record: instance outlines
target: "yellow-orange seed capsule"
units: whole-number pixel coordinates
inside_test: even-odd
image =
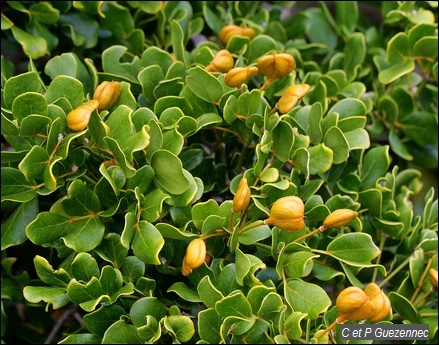
[[[121,93],[121,83],[116,81],[104,81],[97,87],[93,95],[93,99],[99,102],[98,110],[100,111],[104,110],[108,110],[111,106],[115,104],[119,97]]]
[[[341,291],[336,300],[336,306],[339,313],[338,321],[342,323],[350,320],[355,321],[361,321],[373,316],[376,312],[376,308],[369,298],[362,289],[352,286]]]
[[[192,274],[193,269],[190,267],[188,265],[186,261],[186,257],[184,257],[183,260],[182,264],[182,268],[181,271],[183,276],[188,276],[191,272]]]
[[[218,72],[225,73],[232,69],[234,65],[234,61],[233,57],[229,51],[225,49],[223,49],[218,52],[210,63],[206,68],[206,71],[211,72]]]
[[[241,87],[241,85],[249,79],[256,75],[258,72],[258,68],[256,67],[237,67],[228,71],[225,77],[225,82],[228,86],[233,87]]]
[[[350,209],[337,209],[327,216],[323,223],[322,229],[321,230],[323,231],[328,229],[329,228],[338,228],[343,226],[347,224],[352,220],[359,214],[355,211]]]
[[[184,260],[189,268],[193,269],[197,268],[201,266],[205,260],[206,256],[206,245],[203,239],[198,238],[193,240],[192,240],[189,244],[186,250],[186,254],[184,258]]]
[[[221,43],[225,46],[226,46],[228,42],[233,36],[238,36],[236,35],[242,36],[249,37],[247,38],[252,39],[255,35],[255,30],[251,28],[243,28],[239,26],[235,25],[225,25],[221,30],[218,37]]]
[[[266,83],[269,84],[275,79],[283,77],[289,75],[295,67],[296,65],[295,59],[292,55],[284,53],[274,54],[264,56],[258,59],[257,66],[260,72],[267,77]]]
[[[287,232],[290,232],[302,230],[305,226],[304,219],[304,203],[299,197],[295,196],[286,196],[288,197],[283,197],[275,201],[271,208],[269,218],[265,219],[265,224],[270,225],[274,225]]]
[[[438,289],[438,270],[431,268],[429,270],[429,279],[432,286],[433,291],[437,291]]]
[[[376,311],[373,315],[368,317],[368,321],[374,323],[378,322],[384,319],[390,312],[391,307],[391,303],[388,297],[384,293],[382,289],[380,289],[378,285],[374,283],[370,283],[364,290],[365,294],[370,298],[371,302],[375,304]]]
[[[94,100],[90,100],[79,106],[71,111],[66,117],[67,125],[72,131],[80,131],[84,130],[87,126],[91,117],[91,113],[98,107],[99,104],[100,103]]]
[[[248,205],[250,200],[251,192],[251,191],[248,185],[246,177],[242,177],[238,185],[238,187],[235,195],[233,201],[233,212],[239,212],[245,209]]]

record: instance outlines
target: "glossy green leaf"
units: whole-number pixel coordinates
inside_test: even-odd
[[[116,343],[123,344],[141,344],[142,342],[137,332],[137,328],[133,325],[129,324],[124,320],[118,320],[111,325],[106,331],[103,336],[102,344],[112,344]]]
[[[11,30],[14,37],[22,46],[25,53],[29,55],[33,59],[37,59],[43,56],[47,53],[47,41],[43,38],[34,36],[16,26],[12,26]]]
[[[308,276],[311,272],[313,267],[313,258],[319,257],[319,255],[313,254],[309,252],[297,252],[284,256],[286,257],[280,257],[279,260],[282,261],[282,268],[287,276],[290,278],[299,278]]]
[[[201,339],[211,344],[215,344],[220,342],[221,340],[220,327],[222,322],[221,318],[216,311],[212,308],[208,308],[199,312],[198,317],[198,329]]]
[[[27,240],[26,232],[25,232],[27,225],[37,217],[39,211],[38,206],[37,198],[33,198],[32,200],[23,203],[18,206],[9,216],[2,224],[1,239],[1,246],[2,250],[14,246],[21,244]]]
[[[252,315],[251,307],[248,301],[244,295],[241,291],[237,291],[237,292],[226,297],[215,303],[215,309],[219,315],[223,317],[233,316],[244,317],[242,318],[249,317]]]
[[[156,150],[151,158],[151,166],[154,171],[154,181],[159,187],[172,194],[181,194],[186,191],[190,184],[183,171],[181,162],[177,156],[166,150]]]
[[[290,307],[296,312],[306,313],[308,319],[312,320],[317,318],[320,314],[325,312],[331,304],[331,300],[326,293],[320,286],[297,279],[291,279],[284,286],[284,292],[285,298]]]
[[[386,146],[379,146],[371,149],[365,154],[361,163],[360,177],[362,181],[361,186],[363,190],[376,187],[375,186],[377,178],[384,176],[390,164],[390,159],[388,151],[390,147]]]
[[[158,255],[163,246],[165,242],[162,236],[155,226],[147,221],[142,220],[135,224],[132,231],[135,232],[132,239],[131,248],[133,249],[134,255],[146,263],[151,264],[158,265],[161,263],[159,259]]]
[[[168,288],[167,292],[174,292],[180,296],[182,298],[187,301],[194,302],[200,302],[202,301],[196,292],[189,288],[185,283],[181,282],[178,282],[173,284]]]
[[[348,262],[368,263],[380,254],[379,248],[375,245],[371,236],[365,233],[346,233],[348,234],[343,234],[334,239],[327,247],[327,252],[332,256],[342,261]]]
[[[30,286],[26,286],[23,290],[23,295],[25,299],[32,303],[38,303],[42,300],[52,306],[55,310],[60,308],[70,303],[70,299],[68,298],[67,293],[65,288],[53,287]]]
[[[326,133],[324,139],[324,143],[328,148],[332,150],[333,154],[333,164],[339,164],[347,160],[349,153],[349,145],[343,133],[339,128],[335,127],[331,127]]]
[[[288,339],[300,339],[303,331],[300,323],[307,315],[307,314],[300,312],[295,311],[286,318],[284,328],[285,326],[285,334]]]
[[[183,315],[173,315],[169,316],[165,316],[163,324],[166,330],[170,332],[180,342],[188,342],[192,337],[195,333],[195,328],[193,323],[189,316]]]
[[[221,98],[223,94],[223,90],[220,82],[210,73],[206,71],[199,66],[192,68],[188,71],[188,75],[186,79],[187,84],[193,93],[205,101],[217,104]]]

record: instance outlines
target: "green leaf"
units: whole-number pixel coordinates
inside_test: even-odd
[[[280,295],[274,292],[270,292],[264,297],[262,301],[259,309],[257,312],[257,316],[264,319],[268,321],[272,321],[274,324],[278,324],[280,314],[282,310],[286,308]]]
[[[197,287],[197,291],[199,296],[200,296],[202,302],[209,308],[214,308],[216,302],[220,300],[224,297],[220,291],[214,286],[209,276],[204,276],[200,281]]]
[[[280,121],[273,131],[273,149],[277,158],[283,162],[287,162],[290,157],[290,153],[294,143],[295,137],[292,129],[290,124],[284,121]]]
[[[236,248],[235,252],[236,274],[236,279],[238,283],[242,286],[244,281],[245,276],[249,273],[251,266],[251,260],[238,248]]]
[[[31,200],[37,196],[36,187],[36,182],[32,180],[28,182],[22,172],[17,169],[10,167],[1,167],[1,197],[2,201],[12,201],[19,202],[23,203]]]
[[[285,334],[288,339],[299,339],[302,337],[302,333],[301,322],[303,318],[307,316],[307,314],[306,313],[298,312],[294,312],[288,316],[285,321],[284,328],[285,326]]]
[[[154,181],[159,187],[172,194],[178,195],[184,193],[189,187],[190,183],[183,171],[181,162],[177,156],[168,151],[160,149],[154,152],[151,158],[151,167],[153,168],[155,175]]]
[[[388,294],[392,307],[392,309],[400,315],[405,319],[410,321],[412,323],[417,324],[422,323],[422,319],[419,313],[409,300],[396,292],[392,291]]]
[[[90,333],[83,333],[81,334],[71,334],[59,342],[59,344],[92,344],[101,343],[102,339],[98,336]]]
[[[183,282],[177,282],[173,284],[167,289],[167,292],[174,292],[177,294],[186,301],[198,303],[196,302],[202,302],[202,301],[196,292],[191,289]]]
[[[171,21],[171,38],[173,51],[177,60],[184,62],[185,62],[185,55],[184,42],[186,42],[183,30],[179,23],[175,19]]]
[[[421,277],[422,279],[422,274],[424,266],[425,259],[424,252],[422,248],[418,248],[420,249],[416,249],[410,257],[409,266],[410,276],[414,287],[416,287],[422,284]]]
[[[60,202],[63,208],[65,213],[70,216],[76,216],[93,215],[99,211],[100,211],[101,207],[99,200],[95,193],[89,188],[86,183],[79,180],[74,180],[68,189],[68,196]]]
[[[91,17],[84,15],[80,13],[75,13],[71,12],[65,15],[61,15],[60,20],[60,24],[70,29],[70,33],[73,41],[77,46],[81,46],[88,49],[93,48],[97,45],[99,36],[99,25],[97,21]]]
[[[99,278],[100,273],[98,264],[96,260],[88,253],[78,253],[74,259],[71,264],[71,271],[73,276],[78,280],[85,281],[89,281],[93,277]]]
[[[84,316],[84,323],[89,331],[101,337],[104,335],[108,327],[109,327],[115,322],[119,320],[122,315],[126,315],[124,309],[118,305],[112,304],[113,305],[99,307],[101,308],[85,315]]]
[[[320,286],[297,279],[288,280],[284,287],[284,295],[287,302],[292,309],[296,312],[307,313],[307,318],[312,320],[316,319],[320,314],[325,312],[331,304],[331,300],[326,293]]]
[[[281,255],[281,256],[278,260],[282,262],[282,267],[286,275],[290,278],[299,278],[308,276],[311,272],[313,267],[313,258],[319,257],[319,255],[308,252],[302,251],[304,252],[297,252],[285,255]]]
[[[350,151],[358,149],[368,149],[370,146],[370,141],[369,134],[365,129],[361,128],[359,128],[346,132],[344,132],[344,137],[348,144],[349,149]]]
[[[192,338],[195,333],[195,328],[193,323],[189,316],[181,315],[173,315],[167,316],[163,319],[163,324],[166,330],[168,330],[177,340],[177,341],[182,343],[187,342]]]
[[[221,317],[225,317],[232,316],[236,316],[244,318],[252,316],[251,306],[247,299],[244,295],[242,291],[238,290],[233,294],[227,296],[222,299],[215,304],[215,309]]]
[[[189,69],[187,79],[186,77],[186,82],[191,91],[203,100],[216,104],[219,102],[223,94],[223,89],[221,83],[210,72],[205,71],[202,67],[198,66],[193,68]]]
[[[365,154],[361,163],[360,167],[361,189],[364,190],[376,187],[377,179],[385,175],[390,164],[389,147],[385,145],[372,148]]]
[[[48,261],[43,257],[37,255],[34,259],[34,263],[37,274],[40,279],[47,284],[66,288],[68,285],[71,279],[70,275],[62,268],[58,270],[54,270]]]
[[[303,148],[299,149],[295,152],[293,156],[293,160],[299,167],[301,171],[307,175],[310,174],[318,174],[323,173],[330,169],[333,159],[333,151],[324,144],[319,144],[308,149]]]
[[[41,300],[49,304],[52,304],[53,309],[58,309],[66,305],[71,302],[68,296],[65,288],[53,287],[25,286],[23,290],[23,295],[26,300],[32,303],[39,303]]]
[[[152,317],[157,320],[160,320],[167,315],[167,311],[165,305],[161,302],[155,297],[142,297],[134,302],[131,307],[130,312],[130,317],[132,322],[135,326],[139,327],[146,324],[145,315],[148,315]]]
[[[118,45],[114,45],[102,51],[102,64],[104,72],[110,74],[120,77],[131,83],[138,84],[137,75],[139,74],[141,67],[141,62],[138,56],[134,56],[128,53],[127,52],[128,48],[124,46]],[[120,62],[130,59],[131,57],[132,62]],[[116,22],[120,22],[117,19]]]
[[[12,110],[13,116],[17,119],[19,123],[25,118],[31,115],[42,115],[47,116],[48,112],[47,107],[47,102],[45,97],[39,93],[35,92],[26,92],[16,97],[12,104]]]
[[[21,244],[27,240],[26,232],[25,232],[27,225],[31,222],[37,217],[39,210],[37,199],[38,198],[34,198],[27,202],[20,204],[8,217],[2,224],[1,239],[1,250],[5,250],[7,248]]]
[[[148,264],[152,264],[157,265],[162,264],[158,256],[158,255],[163,246],[165,242],[162,236],[155,226],[147,221],[142,220],[133,226],[134,234],[131,245],[135,256],[144,262]]]
[[[250,229],[238,235],[238,242],[243,244],[246,245],[250,245],[262,240],[271,236],[271,230],[269,226],[267,225],[262,225]]]
[[[393,128],[389,132],[389,143],[391,150],[397,154],[397,155],[406,160],[409,161],[413,160],[413,156],[408,150],[406,146],[399,136],[397,134]]]
[[[336,2],[335,5],[336,24],[339,29],[340,33],[346,35],[355,31],[358,23],[359,15],[358,4],[354,1],[347,1],[343,2]]]
[[[33,92],[40,93],[42,89],[42,84],[37,73],[35,72],[27,72],[14,76],[10,77],[6,82],[4,86],[4,98],[5,104],[8,109],[12,109],[12,105],[15,99],[19,96],[28,92]]]
[[[133,325],[129,324],[124,320],[118,320],[109,327],[105,333],[102,340],[102,344],[141,344],[143,343],[139,336],[137,332],[137,328]]]
[[[427,145],[437,145],[438,141],[438,132],[429,130],[432,128],[437,127],[437,122],[435,119],[435,112],[417,111],[410,115],[411,116],[404,120],[401,129],[405,135],[413,140],[417,144],[422,146]]]
[[[84,91],[82,83],[75,78],[70,76],[62,75],[57,75],[52,81],[49,86],[45,95],[48,103],[54,103],[58,100],[63,98],[69,101],[71,108],[66,113],[84,103]]]
[[[47,41],[43,38],[34,36],[30,34],[16,26],[12,26],[11,29],[13,35],[16,40],[22,45],[24,52],[28,55],[33,59],[37,59],[43,56],[48,53]]]
[[[216,311],[212,307],[207,309],[203,310],[198,313],[198,331],[201,338],[203,340],[210,344],[218,344],[221,340],[220,329],[222,322],[221,318]]]
[[[326,251],[333,257],[341,261],[363,263],[368,263],[380,254],[379,248],[375,245],[371,236],[366,233],[347,233],[338,236],[328,245]]]
[[[339,128],[335,127],[331,127],[326,133],[324,139],[324,143],[327,147],[331,149],[333,153],[333,164],[339,164],[347,160],[349,156],[349,146],[347,141],[343,133]]]

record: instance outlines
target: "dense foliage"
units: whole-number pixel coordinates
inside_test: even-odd
[[[437,343],[438,206],[437,202],[438,90],[438,61],[437,2],[391,1],[386,2],[194,1],[2,1],[1,114],[2,287],[1,336],[3,343],[288,343],[343,343],[337,323],[429,324],[430,340],[417,343]]]

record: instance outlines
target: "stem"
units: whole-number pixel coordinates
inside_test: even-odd
[[[409,263],[410,259],[410,256],[406,258],[403,263],[400,264],[393,272],[383,279],[379,285],[380,289],[381,288],[394,276],[405,266]]]
[[[432,261],[432,259],[430,258],[422,275],[420,280],[419,281],[415,291],[414,292],[410,300],[411,304],[412,303],[414,302],[422,287],[426,276],[431,265]]]
[[[265,88],[270,84],[267,84],[266,82],[258,89],[261,91],[265,90]]]
[[[255,246],[263,248],[271,251],[271,246],[261,243],[257,242],[253,243],[254,246],[255,244]]]
[[[417,303],[413,303],[413,306],[416,307],[424,300],[433,293],[433,290],[429,289],[431,290],[429,290],[417,301],[415,302]]]
[[[317,338],[316,336],[317,343],[321,337],[333,329],[339,322],[338,317],[331,325],[326,328],[324,332],[322,332]]]
[[[312,320],[308,319],[307,321],[306,330],[306,343],[309,344],[310,326],[311,328],[310,321]]]
[[[311,236],[319,232],[323,232],[324,230],[323,231],[323,226],[320,226],[320,227],[294,240],[292,241],[294,242],[298,242]]]
[[[379,264],[384,246],[386,238],[386,235],[381,232],[381,236],[379,248],[380,250],[380,252],[377,258],[376,263],[377,264]],[[375,267],[373,273],[372,279],[371,282],[374,283],[376,282],[377,275],[378,271],[378,267]]]
[[[208,238],[220,236],[224,236],[229,235],[228,233],[222,230],[219,230],[219,231],[199,237],[199,238],[204,240]]]
[[[234,215],[235,213],[232,209],[231,214],[231,216],[229,226],[229,230],[232,234],[233,231],[234,223]]]
[[[265,224],[265,220],[259,220],[245,226],[241,229],[239,230],[239,234],[241,234],[249,230],[254,228]]]
[[[277,102],[276,104],[272,109],[268,115],[269,116],[273,115],[278,109]]]
[[[311,252],[323,254],[325,255],[329,255],[329,254],[328,252],[324,250],[314,249],[311,248]]]

